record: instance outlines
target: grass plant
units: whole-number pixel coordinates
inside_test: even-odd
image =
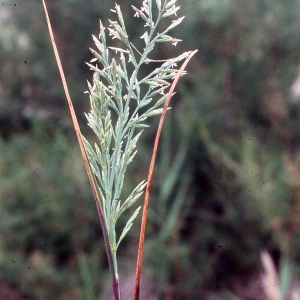
[[[117,16],[117,20],[110,20],[106,29],[100,20],[100,31],[99,38],[93,36],[96,48],[91,50],[94,57],[88,65],[94,74],[92,83],[88,83],[88,94],[90,99],[91,111],[86,115],[89,125],[97,137],[98,142],[93,145],[82,136],[73,106],[55,42],[45,2],[42,0],[53,47],[76,133],[92,189],[103,232],[115,299],[122,299],[118,268],[117,251],[121,241],[126,236],[139,212],[141,205],[134,209],[121,233],[116,233],[116,223],[121,215],[139,200],[146,187],[138,252],[136,278],[134,299],[139,300],[140,281],[142,262],[142,258],[148,206],[153,170],[160,136],[166,112],[176,85],[188,62],[197,51],[185,52],[178,56],[164,60],[153,60],[148,57],[158,43],[170,43],[175,46],[180,40],[169,35],[170,31],[181,23],[184,17],[176,17],[180,7],[176,5],[176,0],[144,0],[140,9],[133,6],[134,16],[141,19],[144,23],[145,30],[141,37],[144,42],[144,48],[140,51],[129,39],[120,6],[116,4],[115,8],[111,10]],[[161,115],[149,169],[147,181],[143,180],[126,197],[122,192],[126,170],[136,154],[137,143],[144,129],[149,126],[145,123],[148,118]],[[160,22],[164,19],[176,16],[165,29],[161,30]],[[107,33],[110,40],[119,40],[118,47],[110,46],[111,41],[107,41]],[[146,76],[142,68],[147,65],[153,66]],[[184,61],[181,67],[177,69],[177,63]]]

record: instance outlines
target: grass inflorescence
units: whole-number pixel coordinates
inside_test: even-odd
[[[143,19],[145,30],[141,36],[144,46],[140,51],[129,39],[120,6],[116,4],[112,12],[116,14],[116,20],[110,20],[107,29],[100,20],[100,33],[98,38],[93,36],[96,48],[91,50],[94,57],[88,65],[94,73],[92,83],[88,83],[88,91],[91,107],[90,113],[86,114],[89,125],[95,134],[98,141],[93,145],[81,134],[71,100],[56,46],[45,4],[43,0],[48,25],[53,46],[72,116],[74,125],[95,199],[99,216],[101,222],[112,279],[115,299],[122,299],[118,271],[117,250],[122,240],[130,229],[140,210],[141,205],[134,209],[124,228],[120,233],[116,232],[116,224],[120,216],[138,200],[147,186],[142,222],[141,233],[138,256],[136,285],[135,290],[135,299],[139,299],[139,282],[142,260],[142,252],[150,187],[158,142],[165,114],[176,84],[179,78],[184,72],[186,64],[195,52],[186,52],[176,57],[164,60],[153,60],[148,57],[158,43],[170,43],[175,46],[180,40],[169,35],[169,32],[181,23],[185,17],[177,17],[177,13],[180,7],[176,5],[176,0],[144,0],[140,9],[133,6],[134,16]],[[161,114],[161,120],[158,129],[147,181],[143,180],[125,197],[122,192],[126,171],[137,152],[137,143],[143,131],[147,126],[147,119]],[[176,16],[165,29],[159,31],[158,26],[161,20]],[[146,64],[156,64],[146,76],[140,69]],[[118,47],[107,46],[107,40],[119,40]],[[186,61],[179,70],[177,67],[177,62]],[[171,84],[173,80],[171,88],[167,91]]]

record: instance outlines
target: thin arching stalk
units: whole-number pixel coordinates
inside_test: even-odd
[[[119,279],[116,274],[113,262],[112,255],[110,248],[109,243],[108,233],[102,209],[100,205],[100,200],[97,186],[95,178],[92,171],[84,145],[80,129],[74,109],[68,88],[66,80],[59,55],[55,41],[50,20],[47,9],[46,4],[44,0],[42,0],[50,36],[56,60],[59,70],[65,93],[68,103],[73,123],[78,141],[81,151],[83,159],[91,186],[92,190],[95,200],[98,214],[102,228],[103,232],[106,250],[112,281],[114,296],[116,300],[122,300]]]
[[[158,127],[155,140],[151,159],[149,169],[146,189],[145,193],[143,210],[141,226],[139,243],[138,250],[138,254],[136,272],[136,276],[134,296],[134,300],[139,300],[140,288],[140,282],[142,263],[143,251],[145,236],[146,225],[148,208],[150,192],[153,173],[155,161],[157,153],[158,145],[163,125],[166,113],[168,107],[176,85],[177,85],[178,81],[184,70],[189,61],[192,57],[198,50],[193,50],[188,56],[181,67],[175,79],[174,80],[168,93],[168,96],[165,103]]]

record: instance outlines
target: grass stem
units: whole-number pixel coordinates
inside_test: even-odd
[[[154,166],[156,158],[158,146],[159,141],[164,121],[167,110],[168,107],[175,88],[177,84],[180,77],[189,61],[192,57],[198,50],[193,50],[195,51],[191,51],[181,67],[172,84],[165,102],[158,127],[155,140],[151,159],[149,169],[146,189],[145,193],[143,210],[139,242],[138,249],[138,254],[136,272],[136,277],[134,295],[134,300],[139,300],[140,290],[140,283],[142,263],[145,235],[147,216],[149,200],[151,185],[153,174]]]

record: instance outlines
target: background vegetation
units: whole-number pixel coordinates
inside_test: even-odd
[[[176,48],[164,46],[156,50],[153,60],[173,57],[185,50],[200,49],[188,67],[188,74],[181,81],[165,126],[153,183],[146,246],[144,272],[148,279],[143,287],[145,291],[153,288],[159,299],[199,299],[208,290],[230,289],[231,279],[237,276],[248,278],[260,271],[260,251],[268,248],[277,264],[283,256],[293,260],[297,271],[300,260],[300,167],[299,102],[300,88],[298,84],[300,53],[300,2],[296,0],[283,1],[247,0],[177,0],[186,19],[173,35],[184,40]],[[14,286],[27,298],[44,299],[95,299],[105,292],[108,275],[105,251],[99,222],[72,125],[48,35],[41,2],[37,0],[5,0],[0,2],[0,135],[0,275],[5,282]],[[89,133],[84,115],[89,109],[86,80],[93,76],[85,62],[91,59],[92,34],[98,35],[100,17],[107,26],[106,20],[113,17],[110,10],[115,4],[110,0],[51,0],[48,4],[58,45],[74,102],[85,135]],[[128,191],[146,176],[153,142],[158,120],[150,120],[153,126],[146,130],[127,182]],[[119,253],[124,273],[124,290],[134,288],[129,276],[134,268],[139,226],[137,222],[122,245]],[[134,18],[128,1],[119,1],[126,20],[130,36],[136,37],[136,46],[140,45],[138,19]],[[141,1],[135,0],[131,4],[140,7]]]

